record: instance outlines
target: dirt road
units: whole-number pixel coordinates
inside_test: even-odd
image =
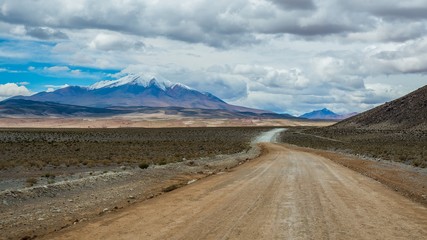
[[[427,235],[427,209],[421,205],[414,203],[373,180],[319,156],[292,149],[282,145],[267,143],[263,145],[265,153],[260,157],[228,172],[207,178],[153,199],[144,202],[119,212],[104,216],[93,222],[82,224],[46,237],[57,239],[424,239]]]

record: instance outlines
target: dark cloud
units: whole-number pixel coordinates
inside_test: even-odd
[[[29,27],[28,34],[39,39],[57,39],[66,38],[65,34],[57,29],[68,29],[72,31],[82,29],[98,29],[146,37],[161,37],[191,43],[199,43],[218,48],[229,48],[260,43],[259,35],[265,35],[273,37],[277,35],[288,34],[309,38],[362,32],[373,30],[374,26],[371,20],[377,15],[400,17],[421,16],[425,8],[407,7],[401,11],[397,8],[390,8],[394,3],[381,1],[370,8],[368,4],[360,4],[354,1],[349,4],[336,3],[335,0],[326,0],[316,4],[311,0],[271,0],[257,1],[237,0],[232,2],[224,0],[210,1],[186,1],[168,2],[160,1],[156,2],[131,0],[120,4],[112,0],[105,0],[100,4],[94,4],[93,1],[83,0],[78,5],[70,1],[65,1],[60,4],[55,0],[30,1],[3,0],[0,4],[0,21],[6,22],[10,24],[22,24]],[[416,36],[415,32],[406,36]]]
[[[26,34],[29,36],[43,40],[47,40],[64,39],[68,39],[68,35],[58,30],[46,27],[26,27]]]
[[[316,7],[313,1],[311,0],[269,0],[272,2],[278,6],[279,6],[284,10],[296,10],[294,9],[303,10],[312,10],[316,8]]]
[[[375,16],[387,19],[388,20],[400,20],[427,19],[427,2],[424,0],[400,1],[396,0],[395,1],[387,0],[378,0],[374,1],[368,0],[359,0],[355,1],[343,1],[338,3],[343,6],[349,11],[360,11],[367,12]]]
[[[343,24],[335,23],[316,23],[308,25],[295,24],[289,25],[285,23],[281,24],[280,23],[271,26],[265,29],[266,33],[275,34],[280,33],[287,34],[291,34],[299,36],[307,37],[314,36],[323,36],[343,33],[356,31],[356,26],[351,26]]]
[[[377,15],[383,17],[392,19],[397,20],[404,18],[409,19],[427,19],[427,6],[423,6],[425,7],[413,7],[393,8],[389,8],[387,7],[379,9],[374,9],[372,12]]]

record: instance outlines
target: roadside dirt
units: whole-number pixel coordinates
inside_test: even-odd
[[[359,173],[365,176],[367,176],[383,184],[392,190],[402,195],[422,204],[427,207],[427,168],[420,168],[400,163],[392,162],[385,160],[375,159],[362,156],[358,156],[331,151],[308,148],[291,145],[285,145],[289,148],[314,154],[324,157]]]
[[[213,174],[222,173],[259,155],[259,148],[252,148],[251,150],[231,155],[221,155],[211,158],[205,158],[158,166],[158,165],[151,166],[147,169],[142,169],[129,167],[109,168],[108,172],[104,171],[97,171],[81,173],[79,177],[51,184],[20,189],[0,191],[0,239],[32,239],[76,224],[80,224],[128,207],[145,200],[150,199]]]
[[[375,180],[362,175],[321,156],[288,146],[268,143],[263,145],[263,155],[256,159],[234,169],[196,182],[174,191],[104,216],[94,221],[82,223],[45,237],[45,239],[424,239],[427,234],[427,208],[406,198]]]

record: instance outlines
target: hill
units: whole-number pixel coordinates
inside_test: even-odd
[[[84,116],[91,117],[102,117],[115,116],[129,114],[159,114],[165,116],[172,115],[190,118],[221,119],[234,119],[238,118],[259,119],[297,119],[297,118],[287,114],[264,113],[244,112],[239,112],[220,109],[202,109],[175,107],[123,107],[97,108],[80,106],[50,102],[43,102],[19,99],[10,99],[0,102],[0,117],[80,117]]]
[[[414,129],[423,130],[427,130],[427,85],[419,89],[393,101],[386,103],[368,111],[362,113],[333,125],[331,128],[356,128],[369,129],[392,130]]]
[[[353,113],[342,115],[337,114],[326,108],[324,108],[324,109],[312,111],[313,112],[306,113],[298,117],[303,118],[317,120],[340,120],[348,118],[358,113]]]
[[[113,115],[129,113],[131,111],[124,110],[120,110],[88,107],[56,103],[52,102],[41,102],[28,100],[18,99],[10,99],[0,102],[0,117],[17,116],[59,116],[63,117],[70,116],[95,116],[99,117],[104,116],[111,116]]]

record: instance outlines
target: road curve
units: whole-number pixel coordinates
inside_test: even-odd
[[[264,154],[260,157],[236,168],[231,171],[213,176],[115,213],[104,216],[95,221],[73,227],[46,237],[50,239],[424,239],[427,234],[427,209],[421,205],[414,203],[373,180],[319,156],[288,148],[284,145],[263,143]]]

